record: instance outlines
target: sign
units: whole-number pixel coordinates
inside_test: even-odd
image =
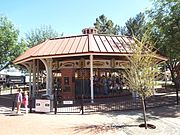
[[[24,84],[25,82],[25,76],[10,76],[8,74],[6,78],[7,82],[7,83],[12,84]]]
[[[63,101],[63,104],[73,104],[73,101],[71,100],[66,100],[68,101]]]

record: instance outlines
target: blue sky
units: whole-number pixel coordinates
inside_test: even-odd
[[[29,32],[33,29],[40,27],[42,25],[51,25],[53,29],[60,33],[64,33],[64,36],[74,35],[81,34],[82,29],[88,27],[92,27],[94,22],[96,18],[103,14],[113,21],[114,23],[124,27],[125,22],[131,17],[135,17],[136,14],[143,11],[151,6],[151,2],[148,0],[0,0],[0,14],[6,16],[10,19],[17,29],[19,29],[21,37],[25,37],[25,33]]]

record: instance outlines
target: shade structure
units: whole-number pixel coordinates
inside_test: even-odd
[[[83,78],[87,79],[87,83],[90,79],[90,90],[91,102],[93,102],[94,98],[94,91],[93,78],[95,69],[120,69],[125,62],[127,62],[127,58],[124,56],[132,56],[133,52],[132,48],[135,48],[132,46],[136,46],[135,42],[132,37],[127,36],[111,35],[100,34],[92,33],[88,33],[89,30],[87,28],[87,34],[57,38],[49,39],[27,50],[13,61],[16,64],[22,65],[27,68],[30,76],[29,86],[33,84],[33,88],[29,87],[29,90],[32,94],[29,96],[34,97],[36,89],[36,85],[40,76],[46,75],[46,92],[48,95],[52,95],[53,85],[54,78],[56,78],[55,74],[60,74],[62,90],[62,97],[71,97],[75,98],[75,91],[80,89],[78,87],[76,90],[75,86],[79,87],[78,82],[77,81],[75,85],[75,80],[79,80]],[[162,56],[158,54],[155,57],[160,61],[167,59]],[[81,69],[86,69],[86,73]],[[33,80],[30,79],[33,74]],[[40,72],[44,70],[46,72]],[[88,88],[89,88],[89,84],[87,84]]]
[[[59,38],[49,39],[29,49],[21,55],[14,60],[15,65],[16,64],[20,64],[23,62],[29,61],[33,59],[46,58],[55,58],[59,57],[76,56],[86,55],[90,54],[105,55],[128,55],[132,53],[131,46],[134,45],[134,41],[132,37],[124,36],[110,35],[92,34],[85,34],[83,35],[71,36],[67,37],[63,37]],[[158,58],[164,60],[165,58],[159,55]]]

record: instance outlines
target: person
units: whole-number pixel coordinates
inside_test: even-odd
[[[102,77],[102,81],[104,93],[104,95],[108,95],[108,83],[107,78],[103,75]]]
[[[20,109],[21,110],[22,96],[22,92],[21,94],[22,90],[20,89],[19,88],[18,93],[16,97],[17,109],[17,114],[20,114],[21,113]]]
[[[27,91],[24,91],[23,102],[23,104],[25,108],[25,112],[27,115],[28,111],[28,95]]]
[[[93,78],[93,82],[95,94],[96,95],[100,94],[99,93],[99,89],[98,80],[99,82],[97,75],[95,73],[95,76]]]
[[[111,74],[109,74],[109,76],[107,80],[108,85],[108,89],[109,93],[112,92],[112,87],[113,89],[112,82]]]

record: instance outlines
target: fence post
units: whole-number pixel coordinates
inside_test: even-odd
[[[12,106],[12,111],[14,111],[15,107],[15,101],[13,99]]]
[[[82,96],[81,107],[81,113],[83,116],[84,112],[84,107],[83,98]]]
[[[55,89],[54,94],[54,104],[55,110],[54,114],[57,114],[57,89],[55,87],[54,91]]]
[[[16,110],[15,109],[15,103],[17,103],[16,100],[16,96],[18,95],[15,95],[14,99],[13,97],[12,106],[12,111]]]
[[[32,113],[32,95],[29,100],[29,103],[30,113]]]
[[[13,86],[11,84],[11,92],[10,92],[12,96],[12,94]]]

